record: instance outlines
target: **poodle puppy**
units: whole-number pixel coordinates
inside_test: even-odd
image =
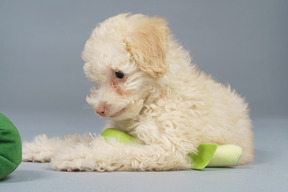
[[[110,120],[104,128],[115,128],[136,137],[140,142],[130,145],[122,144],[112,139],[108,142],[101,136],[77,135],[67,136],[63,138],[48,138],[44,135],[36,137],[34,141],[29,143],[24,143],[23,150],[23,161],[29,161],[50,162],[51,167],[55,170],[68,171],[158,171],[191,169],[193,164],[187,153],[197,153],[197,146],[202,143],[233,144],[241,146],[243,150],[243,154],[240,165],[253,160],[253,134],[251,130],[251,121],[248,114],[248,107],[245,101],[233,90],[216,82],[209,76],[198,70],[196,66],[191,64],[190,54],[181,47],[173,38],[164,19],[156,17],[150,17],[140,14],[133,15],[129,14],[120,14],[104,21],[93,31],[85,46],[82,57],[85,62],[84,70],[89,80],[96,84],[87,100],[97,114]]]

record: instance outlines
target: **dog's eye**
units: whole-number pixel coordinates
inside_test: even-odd
[[[124,73],[120,71],[116,71],[118,72],[115,72],[115,76],[119,79],[125,78],[124,77]]]

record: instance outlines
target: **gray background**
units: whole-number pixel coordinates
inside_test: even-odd
[[[60,136],[65,134],[89,132],[99,132],[105,120],[99,119],[85,102],[85,98],[92,86],[87,80],[82,69],[81,53],[85,42],[96,25],[107,18],[123,12],[142,13],[154,16],[160,16],[167,19],[172,32],[181,44],[190,51],[194,61],[200,69],[210,74],[217,80],[232,87],[249,102],[255,131],[256,158],[254,163],[234,169],[210,169],[203,172],[192,171],[159,173],[67,173],[51,171],[48,164],[34,164],[24,163],[9,177],[0,183],[0,189],[15,191],[20,189],[24,191],[39,188],[43,191],[53,189],[57,191],[79,191],[80,187],[85,191],[91,191],[93,188],[100,191],[130,190],[135,191],[159,190],[172,191],[189,191],[196,188],[196,191],[214,190],[231,191],[243,190],[248,191],[247,186],[253,191],[281,191],[288,187],[286,183],[287,177],[287,157],[288,95],[288,36],[288,0],[219,0],[215,1],[195,0],[138,0],[109,0],[103,1],[83,0],[79,1],[57,0],[42,1],[22,0],[0,0],[0,112],[8,116],[18,128],[23,140],[30,140],[36,135],[44,133],[50,136]],[[267,167],[273,170],[267,171]]]
[[[211,74],[217,80],[226,84],[230,83],[242,96],[246,97],[251,109],[252,117],[263,117],[288,116],[288,85],[288,75],[288,53],[288,22],[287,1],[272,0],[212,1],[148,1],[120,1],[116,0],[98,1],[87,0],[75,1],[52,1],[27,1],[0,0],[0,83],[1,88],[0,103],[0,109],[27,110],[49,110],[74,111],[86,109],[85,97],[88,93],[90,87],[83,73],[82,68],[81,52],[85,42],[96,25],[109,17],[123,12],[142,13],[166,18],[175,36],[191,54],[199,68]]]

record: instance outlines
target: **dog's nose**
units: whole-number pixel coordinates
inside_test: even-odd
[[[106,109],[105,104],[99,104],[96,109],[96,113],[100,115],[101,116],[105,117],[106,115]]]

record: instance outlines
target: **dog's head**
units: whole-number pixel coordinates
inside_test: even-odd
[[[149,17],[138,14],[136,15],[122,14],[111,18],[103,22],[95,29],[86,43],[82,56],[83,60],[85,61],[84,70],[89,80],[97,85],[91,91],[91,95],[87,97],[87,101],[100,116],[107,117],[114,119],[123,120],[132,118],[138,115],[149,98],[153,95],[157,98],[157,82],[165,75],[167,70],[166,55],[168,47],[168,28],[165,20],[157,17]]]

